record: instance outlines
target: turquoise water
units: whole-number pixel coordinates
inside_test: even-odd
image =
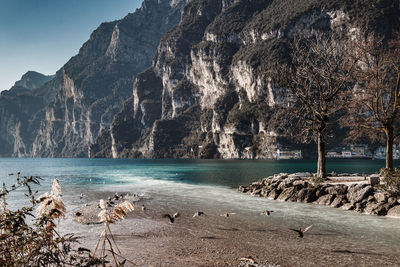
[[[247,184],[261,178],[281,172],[291,173],[296,172],[315,172],[316,164],[314,160],[282,160],[278,161],[256,160],[151,160],[125,159],[25,159],[3,158],[0,162],[0,182],[12,183],[14,178],[8,174],[20,171],[24,175],[40,176],[44,179],[43,183],[47,184],[48,180],[56,177],[65,184],[83,187],[93,187],[110,184],[122,184],[126,183],[133,184],[151,179],[158,180],[163,180],[195,184],[217,185],[235,188],[242,184]],[[384,165],[384,161],[378,160],[354,160],[336,159],[327,161],[327,168],[328,172],[369,174],[378,172]]]
[[[239,193],[233,188],[279,172],[313,172],[316,166],[314,161],[308,160],[259,161],[241,160],[145,160],[123,159],[20,159],[2,158],[0,162],[0,181],[9,185],[15,182],[15,177],[7,174],[20,171],[22,175],[39,176],[43,178],[42,186],[35,188],[40,192],[49,191],[52,179],[56,177],[60,180],[64,199],[70,212],[89,201],[97,201],[100,192],[127,192],[139,194],[155,205],[162,207],[167,212],[173,212],[177,210],[194,210],[201,209],[217,216],[226,211],[238,213],[237,218],[244,221],[243,225],[263,224],[265,219],[258,215],[265,209],[277,210],[268,222],[284,229],[314,224],[314,235],[334,232],[343,242],[351,241],[352,246],[377,244],[400,252],[399,246],[400,228],[399,219],[364,215],[351,211],[347,211],[311,204],[275,201]],[[384,165],[384,161],[360,160],[337,160],[328,160],[327,171],[367,174],[378,172]],[[21,191],[9,197],[8,202],[12,205],[22,205],[21,199],[23,192]],[[78,229],[69,215],[68,229],[72,232]],[[84,195],[83,199],[79,198],[80,193]]]

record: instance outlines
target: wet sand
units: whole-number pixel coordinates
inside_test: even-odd
[[[158,199],[147,196],[136,203],[136,210],[129,214],[124,221],[111,225],[115,239],[123,255],[132,263],[127,262],[127,266],[247,266],[239,258],[251,256],[258,264],[248,266],[379,266],[400,266],[399,252],[398,248],[375,243],[361,241],[348,236],[339,230],[329,230],[329,227],[322,228],[316,225],[302,238],[297,238],[295,233],[288,228],[295,227],[292,222],[274,219],[274,212],[270,217],[262,216],[255,212],[243,214],[238,213],[228,218],[219,215],[232,210],[223,210],[217,205],[211,202],[207,204],[197,205],[192,203],[188,204],[176,197],[176,201],[166,203]],[[82,236],[81,243],[87,247],[93,249],[102,225],[83,225],[70,220],[76,210],[70,210],[69,215],[68,230],[74,229],[77,234]],[[172,225],[169,221],[161,216],[166,213],[172,214],[178,210],[181,214]],[[208,215],[204,217],[192,217],[196,210],[202,210]],[[113,196],[111,192],[96,193],[96,198],[102,197],[106,199],[108,195]],[[146,212],[139,209],[143,203],[146,207]],[[96,204],[92,198],[89,203]],[[298,225],[303,228],[309,225]]]

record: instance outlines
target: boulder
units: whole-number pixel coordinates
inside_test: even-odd
[[[303,180],[297,180],[293,182],[293,186],[300,186],[300,188],[299,189],[308,187],[309,183],[307,181]]]
[[[290,199],[293,195],[297,193],[297,192],[294,187],[288,187],[290,188],[285,188],[281,193],[277,199],[279,200],[286,201]]]
[[[368,202],[366,201],[368,200],[363,200],[363,201],[355,203],[354,208],[355,206],[354,210],[361,212],[364,211],[365,207],[366,207]]]
[[[400,205],[396,205],[398,206],[395,206],[389,209],[387,213],[387,216],[396,217],[400,217]]]
[[[268,198],[274,200],[276,200],[282,191],[278,189],[272,189],[268,194]]]
[[[271,180],[271,182],[281,182],[283,179],[279,176],[273,176]]]
[[[389,197],[387,201],[388,204],[393,205],[391,206],[397,205],[398,201],[396,197]]]
[[[374,190],[372,186],[363,184],[359,184],[357,185],[353,185],[348,188],[347,197],[347,198],[352,204],[360,202],[365,199],[367,198],[374,193]]]
[[[339,195],[345,195],[347,193],[348,187],[345,185],[339,184],[341,185],[330,186],[332,187],[327,187],[326,190],[328,193],[329,194],[338,196]]]
[[[330,205],[335,208],[338,208],[342,206],[346,203],[348,202],[346,195],[338,195],[332,202]]]
[[[249,191],[249,190],[246,186],[242,186],[241,184],[241,187],[240,185],[238,190],[243,193],[245,193]]]
[[[315,194],[316,190],[315,188],[304,188],[300,190],[297,195],[297,202],[304,202],[309,203],[313,202],[318,199],[317,198]]]
[[[342,205],[341,208],[341,209],[346,210],[353,210],[355,208],[353,204],[349,203],[346,203]]]
[[[254,190],[250,193],[250,194],[254,196],[261,196],[261,190],[263,189],[256,189]]]
[[[318,198],[324,195],[328,194],[329,193],[325,190],[330,187],[332,186],[330,185],[325,185],[318,187],[316,193],[316,195]]]
[[[314,202],[321,205],[330,205],[334,199],[336,197],[333,195],[326,194],[328,195],[324,195],[319,198]]]
[[[268,193],[267,189],[263,188],[262,187],[260,194],[261,197],[265,197],[269,194]]]
[[[276,181],[272,182],[269,186],[269,187],[274,188],[278,188],[281,182],[282,181]]]
[[[277,187],[278,189],[283,191],[283,190],[292,186],[292,184],[285,183],[283,180]]]
[[[366,214],[377,215],[386,215],[387,213],[387,209],[385,205],[381,202],[379,203],[367,203],[366,207],[365,207],[364,211]]]

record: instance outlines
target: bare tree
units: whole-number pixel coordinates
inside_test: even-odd
[[[278,71],[274,76],[276,85],[283,87],[287,93],[285,98],[289,101],[288,107],[280,111],[285,112],[282,121],[283,129],[291,138],[295,138],[301,142],[306,142],[315,141],[318,146],[318,159],[317,176],[320,178],[326,178],[325,144],[326,140],[329,135],[329,129],[333,119],[339,111],[343,109],[346,94],[344,93],[349,87],[349,81],[356,62],[346,53],[350,50],[350,43],[346,37],[340,37],[337,35],[320,34],[304,38],[295,38],[292,43],[289,63],[278,66]]]
[[[396,34],[393,42],[385,43],[383,38],[375,37],[371,35],[357,38],[357,45],[354,51],[359,60],[356,68],[355,77],[357,83],[352,92],[352,101],[349,102],[347,115],[343,125],[352,127],[349,133],[350,138],[355,139],[366,137],[373,141],[380,141],[386,138],[386,168],[393,169],[393,146],[395,139],[400,136],[400,38],[400,34]]]

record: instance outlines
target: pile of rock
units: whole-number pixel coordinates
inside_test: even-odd
[[[400,198],[389,194],[389,193],[377,190],[372,185],[365,183],[358,183],[348,184],[342,183],[330,184],[329,181],[316,185],[311,182],[310,176],[303,173],[295,174],[287,174],[281,173],[260,180],[246,186],[240,186],[239,191],[244,193],[276,200],[312,203],[330,206],[337,208],[341,208],[345,210],[353,210],[368,214],[393,216],[400,217]]]

